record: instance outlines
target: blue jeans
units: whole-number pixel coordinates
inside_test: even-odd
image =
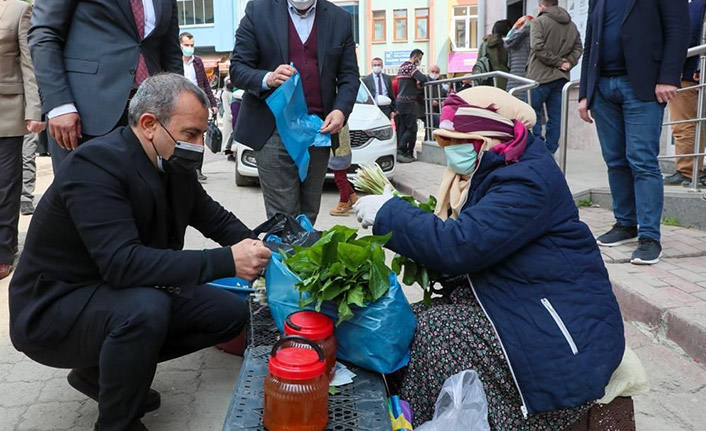
[[[568,82],[566,79],[559,79],[554,81],[541,85],[531,90],[531,105],[535,111],[537,116],[537,121],[532,130],[532,134],[536,137],[541,138],[545,141],[547,148],[552,154],[557,152],[560,133],[561,103],[561,98],[563,86]],[[545,105],[548,119],[546,125],[546,137],[542,137],[542,122],[541,120]]]
[[[626,76],[619,77],[605,77],[600,79],[591,108],[601,146],[603,157],[606,162],[613,201],[613,210],[618,226],[638,226],[638,236],[660,240],[660,223],[664,198],[663,182],[657,157],[660,149],[660,139],[665,105],[655,101],[645,102],[636,97],[631,84]]]

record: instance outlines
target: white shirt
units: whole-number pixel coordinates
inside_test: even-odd
[[[312,5],[304,14],[300,15],[296,9],[292,5],[288,3],[288,9],[289,15],[302,43],[306,43],[306,42],[311,34],[315,20],[315,13],[318,0],[315,0]],[[262,84],[262,90],[264,91],[268,90],[267,80],[272,72],[268,72],[263,79]]]
[[[193,54],[185,64],[184,62],[184,76],[197,86],[198,86],[198,82],[193,62],[194,62],[194,59]]]
[[[145,24],[144,33],[146,37],[152,33],[156,27],[156,17],[153,0],[142,0],[145,17]],[[65,114],[78,112],[74,103],[69,103],[54,108],[48,112],[47,116],[49,119]]]

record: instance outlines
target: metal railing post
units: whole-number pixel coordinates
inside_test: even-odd
[[[560,128],[559,149],[559,165],[562,172],[566,177],[567,166],[568,134],[569,104],[569,100],[570,90],[578,85],[580,81],[576,80],[566,83],[562,89],[561,110]]]
[[[699,192],[698,185],[699,176],[698,163],[701,156],[695,156],[702,151],[700,151],[704,118],[704,87],[702,86],[706,81],[706,54],[702,53],[700,56],[700,72],[698,93],[697,110],[697,118],[694,142],[694,155],[692,162],[692,180],[689,190],[693,192]]]

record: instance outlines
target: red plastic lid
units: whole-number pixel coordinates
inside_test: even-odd
[[[325,374],[326,368],[325,360],[321,360],[317,352],[307,348],[301,348],[292,347],[279,350],[275,355],[269,359],[269,370],[271,374],[282,378],[294,380],[310,380],[321,376]]]
[[[323,340],[333,335],[334,331],[334,322],[324,314],[313,311],[299,311],[291,314],[287,317],[284,327],[284,331],[286,335],[295,335],[302,336],[308,339],[315,341]]]

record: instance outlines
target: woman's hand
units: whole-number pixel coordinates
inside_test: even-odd
[[[362,224],[362,227],[366,229],[374,225],[375,219],[380,208],[388,201],[394,197],[393,191],[390,185],[386,185],[383,195],[371,195],[360,198],[353,207],[356,213],[357,220]]]

